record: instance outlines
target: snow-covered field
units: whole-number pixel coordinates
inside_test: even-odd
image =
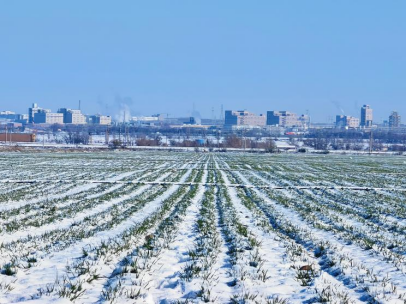
[[[275,303],[406,303],[406,158],[399,156],[268,155],[233,153],[156,152],[49,153],[0,153],[0,303],[26,302],[35,303]]]

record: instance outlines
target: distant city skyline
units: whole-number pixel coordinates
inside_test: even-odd
[[[79,99],[84,113],[97,113],[118,115],[123,108],[129,109],[132,116],[164,113],[173,116],[190,116],[194,107],[206,118],[219,117],[222,104],[224,110],[246,110],[258,114],[271,110],[286,110],[301,114],[309,114],[315,122],[334,122],[336,115],[342,114],[359,117],[362,105],[369,104],[374,110],[374,122],[386,121],[393,110],[406,115],[406,43],[404,39],[406,2],[361,1],[265,1],[247,2],[224,1],[218,2],[203,1],[149,2],[121,1],[116,3],[105,1],[56,1],[4,1],[0,3],[0,34],[2,46],[0,50],[0,109],[26,113],[32,102],[54,110],[63,107],[77,109]]]
[[[113,107],[106,105],[103,111],[96,111],[91,114],[95,114],[111,116],[113,120],[120,121],[131,120],[131,117],[135,117],[157,115],[162,115],[165,117],[194,117],[212,119],[213,113],[216,120],[221,118],[224,119],[227,111],[248,111],[258,115],[262,115],[266,116],[267,112],[274,111],[281,111],[281,109],[277,109],[262,111],[255,113],[246,108],[239,108],[223,109],[224,105],[220,105],[220,110],[224,110],[221,113],[216,113],[213,108],[210,116],[201,115],[200,111],[194,105],[192,111],[186,114],[154,112],[146,114],[147,113],[131,112],[130,104],[125,103],[121,104],[118,104]],[[370,107],[372,105],[362,105],[362,107],[358,109],[358,114],[350,115],[339,105],[335,102],[335,106],[339,108],[334,116],[329,115],[325,121],[316,121],[320,123],[328,123],[335,124],[337,116],[346,117],[354,117],[360,120],[363,125],[362,121],[364,106]],[[90,112],[83,111],[81,99],[79,100],[76,106],[69,107],[65,106],[58,106],[57,108],[49,107],[41,107],[41,108],[56,112],[56,111],[64,108],[71,109],[80,109],[83,113],[90,116]],[[399,115],[399,111],[395,110],[391,110],[387,116],[379,115],[379,119],[376,119],[375,113],[371,122],[380,124],[388,121],[388,118],[394,113]],[[0,109],[0,112],[13,112],[17,114],[29,114],[29,111],[21,111],[23,112],[16,111],[13,107],[8,109]],[[290,109],[283,109],[282,111],[292,112],[298,115],[308,115],[305,113],[309,113],[310,119],[315,122],[308,110],[304,113],[300,113]],[[26,110],[39,104],[37,103],[32,103]]]

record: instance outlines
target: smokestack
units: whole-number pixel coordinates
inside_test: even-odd
[[[79,110],[81,110],[81,101],[79,99]]]

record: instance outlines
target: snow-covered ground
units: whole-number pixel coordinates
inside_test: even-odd
[[[401,156],[287,155],[268,155],[156,151],[133,152],[33,153],[0,153],[0,303],[187,303],[406,303],[406,158]]]

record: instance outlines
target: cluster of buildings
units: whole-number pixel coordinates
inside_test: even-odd
[[[106,125],[110,125],[112,121],[110,116],[96,115],[86,115],[82,114],[81,110],[72,109],[66,108],[60,108],[56,113],[52,113],[51,110],[38,107],[38,105],[34,103],[28,110],[28,123],[33,124],[69,124],[80,125],[89,124]]]
[[[66,108],[61,108],[55,113],[49,109],[45,109],[40,107],[35,103],[30,107],[28,109],[28,115],[17,114],[13,112],[9,111],[4,111],[0,112],[0,119],[6,122],[12,122],[17,128],[19,125],[34,124],[44,124],[48,125],[59,124],[64,124],[83,125],[87,124],[106,125],[110,125],[112,121],[111,117],[97,114],[95,115],[86,115],[82,114],[81,110],[72,109]]]
[[[267,111],[267,115],[262,114],[258,115],[244,110],[235,111],[231,110],[225,110],[225,127],[231,128],[235,128],[239,126],[259,126],[266,127],[264,126],[289,127],[308,128],[310,124],[310,117],[307,115],[298,115],[294,113],[286,111]]]
[[[373,128],[373,109],[371,109],[370,105],[363,105],[361,109],[361,117],[360,119],[356,117],[344,115],[337,115],[335,124],[337,128],[355,129],[358,128]],[[401,126],[401,118],[397,111],[393,111],[389,117],[389,121],[384,121],[384,127],[397,128]]]
[[[300,115],[287,111],[267,111],[266,115],[262,113],[258,115],[245,110],[226,110],[222,119],[206,119],[200,118],[200,114],[193,117],[169,118],[169,114],[157,114],[150,116],[135,116],[130,118],[126,123],[139,126],[159,126],[163,125],[171,127],[185,127],[208,128],[211,126],[223,126],[228,129],[232,129],[260,127],[271,127],[294,130],[296,131],[309,129],[310,125],[310,117],[304,114]],[[112,117],[98,114],[94,115],[86,115],[82,113],[80,109],[59,108],[57,112],[53,112],[49,109],[40,108],[35,102],[28,110],[28,114],[19,114],[9,111],[4,111],[0,112],[0,123],[15,124],[12,126],[17,127],[29,124],[42,124],[46,125],[61,124],[83,125],[87,124],[98,125],[112,125]],[[353,129],[362,128],[366,129],[374,127],[373,122],[373,109],[368,105],[362,105],[360,118],[347,115],[336,115],[335,126],[337,128]],[[396,128],[401,126],[401,118],[398,112],[393,111],[386,122],[384,121],[383,127]]]
[[[346,115],[337,115],[335,124],[336,128],[354,129],[362,127],[365,128],[371,128],[373,125],[373,111],[369,105],[363,105],[361,109],[361,119],[352,116]]]
[[[226,110],[225,115],[224,126],[227,128],[246,128],[251,126],[266,127],[279,127],[289,129],[305,130],[310,127],[310,117],[307,115],[300,115],[287,111],[267,111],[266,115],[262,114],[258,115],[244,110],[240,110],[236,111],[232,110]],[[347,115],[336,115],[335,128],[356,129],[360,128],[365,129],[369,129],[375,127],[383,127],[396,128],[401,127],[401,117],[397,111],[392,112],[388,120],[383,122],[383,125],[374,125],[373,120],[373,109],[368,105],[363,105],[361,108],[360,118]],[[326,125],[325,128],[331,128],[331,125]]]

